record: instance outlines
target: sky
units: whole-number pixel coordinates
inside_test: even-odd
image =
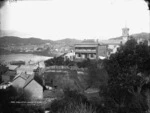
[[[45,1],[39,0],[26,0],[22,1],[12,2],[7,2],[0,10],[1,30],[9,31],[8,35],[12,35],[19,36],[25,38],[34,37],[44,39],[57,40],[66,38],[83,39],[96,39],[105,40],[111,38],[117,37],[122,35],[122,28],[127,26],[130,30],[130,34],[145,32],[150,32],[150,15],[147,4],[144,0],[43,0]]]

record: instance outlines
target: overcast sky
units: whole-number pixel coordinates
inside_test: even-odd
[[[26,1],[22,1],[7,3],[2,8],[0,12],[1,14],[1,29],[10,31],[14,32],[13,36],[14,35],[22,37],[22,38],[35,37],[43,39],[47,39],[56,40],[65,38],[86,39],[93,39],[91,38],[103,40],[118,36],[121,36],[122,32],[122,28],[126,26],[130,28],[130,34],[138,33],[143,32],[149,32],[150,30],[149,24],[150,19],[149,14],[148,7],[144,0],[50,0],[40,1],[28,0]]]

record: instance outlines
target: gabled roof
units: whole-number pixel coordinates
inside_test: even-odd
[[[90,42],[86,41],[88,42],[83,42],[75,44],[74,46],[77,47],[95,47],[104,45],[108,45],[100,41],[96,42]]]
[[[107,45],[120,45],[120,44],[122,40],[122,39],[118,40],[102,40],[98,42],[100,42]]]
[[[33,80],[34,80],[40,85],[43,87],[42,81],[39,81],[39,80],[36,75],[32,74],[34,75],[30,75],[26,81],[23,87],[24,88]]]
[[[19,77],[23,78],[25,81],[29,76],[29,75],[23,72],[21,73],[19,73],[19,74],[15,76],[14,80],[18,78]]]

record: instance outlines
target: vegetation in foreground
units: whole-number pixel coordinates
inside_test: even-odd
[[[49,110],[53,113],[108,113],[149,113],[150,109],[149,103],[150,103],[150,70],[150,47],[144,42],[139,44],[133,39],[132,39],[118,49],[117,53],[111,55],[110,58],[103,61],[93,62],[88,61],[88,67],[92,66],[96,66],[91,71],[89,67],[89,78],[93,78],[97,76],[103,78],[100,73],[99,70],[103,68],[107,70],[109,76],[103,79],[99,79],[99,88],[100,92],[99,93],[99,97],[101,97],[101,101],[97,103],[92,102],[80,92],[68,90],[64,90],[64,96],[60,99],[55,101],[49,106]],[[6,110],[2,106],[7,105],[5,106],[9,106],[9,100],[7,99],[8,101],[3,101],[3,99],[8,97],[3,97],[1,102],[5,102],[0,104],[1,105],[1,109]],[[19,109],[23,109],[25,108],[15,107],[12,108]],[[91,81],[87,82],[90,84],[94,84],[95,83]],[[29,109],[31,108],[29,107],[25,106]],[[27,113],[31,111],[26,111]],[[34,110],[34,108],[31,109]],[[88,79],[91,80],[93,79]]]

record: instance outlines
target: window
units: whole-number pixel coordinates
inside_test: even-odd
[[[81,54],[79,52],[78,57],[81,57]]]
[[[81,55],[82,54],[78,53],[77,52],[76,57],[81,57]]]

